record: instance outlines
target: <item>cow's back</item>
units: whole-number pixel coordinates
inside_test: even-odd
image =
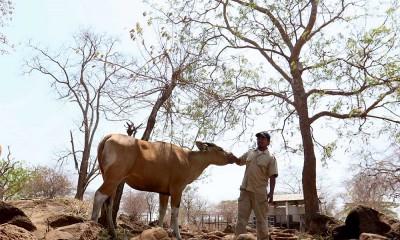
[[[186,154],[184,150],[172,144],[161,142],[149,142],[133,138],[126,135],[118,134],[110,136],[105,143],[102,155],[102,166],[106,178],[108,174],[110,178],[117,175],[122,176],[127,184],[136,189],[161,193],[169,195],[172,176],[171,175],[171,168],[180,168],[184,169],[187,163]]]

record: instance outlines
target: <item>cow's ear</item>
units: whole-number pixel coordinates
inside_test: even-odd
[[[207,146],[207,145],[202,142],[198,141],[195,142],[198,149],[202,151],[202,150],[206,150]]]

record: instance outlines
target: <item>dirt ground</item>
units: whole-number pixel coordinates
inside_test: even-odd
[[[92,208],[91,202],[87,202],[74,199],[31,199],[27,200],[6,201],[8,203],[22,210],[37,228],[34,235],[39,236],[44,236],[50,229],[48,219],[64,215],[72,216],[82,218],[86,220],[90,219]],[[203,237],[197,238],[198,234],[186,234],[181,229],[184,239],[204,239]],[[130,237],[139,235],[141,229],[137,229],[136,233],[131,233],[121,237],[121,239],[129,239]],[[297,234],[298,239],[312,239],[311,237],[304,234]],[[109,239],[105,230],[104,232],[104,238],[100,235],[100,239]],[[116,232],[119,236],[123,232],[128,232],[120,229]],[[209,232],[208,235],[212,235],[212,232]],[[228,238],[218,238],[221,239],[230,239]]]

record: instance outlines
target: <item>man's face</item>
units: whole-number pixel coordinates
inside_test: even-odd
[[[267,149],[268,146],[270,142],[267,138],[261,135],[257,137],[257,145],[260,150],[264,150]]]

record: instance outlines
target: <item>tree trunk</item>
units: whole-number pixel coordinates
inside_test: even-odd
[[[77,187],[77,191],[75,197],[76,199],[83,200],[83,198],[87,183],[87,172],[89,159],[89,155],[90,153],[88,151],[84,150],[80,167],[78,180]]]
[[[77,191],[75,197],[76,199],[83,200],[83,198],[88,182],[88,171],[90,155],[90,149],[91,145],[89,143],[89,128],[87,127],[87,123],[86,121],[85,123],[84,142],[84,148],[83,150],[81,162],[79,168],[79,174],[77,186]],[[74,146],[73,136],[71,131],[71,140],[73,155],[74,155],[75,167],[78,168],[78,162]],[[84,116],[85,122],[86,118]]]
[[[302,175],[303,192],[305,205],[305,225],[307,232],[315,231],[312,224],[318,214],[319,210],[318,197],[316,189],[316,159],[311,131],[311,125],[309,117],[307,95],[306,95],[301,74],[298,68],[292,67],[291,72],[293,77],[292,88],[294,99],[295,107],[298,114],[300,131],[303,145],[304,161]],[[293,56],[292,61],[297,62],[298,57]]]
[[[1,185],[0,187],[0,201],[3,201],[4,199],[4,189]]]
[[[296,104],[296,108],[299,118],[299,122],[300,130],[302,138],[304,158],[304,162],[302,176],[303,191],[305,204],[305,225],[307,232],[314,232],[316,231],[314,222],[317,218],[319,211],[319,207],[317,190],[316,185],[316,159],[311,131],[311,126],[308,114],[307,98],[305,93],[303,83],[302,85],[302,80],[294,80],[293,85],[294,99]],[[298,78],[296,79],[301,79],[300,75],[293,74]]]
[[[319,203],[316,184],[316,159],[310,127],[308,123],[308,119],[300,119],[300,128],[301,132],[304,151],[304,164],[303,168],[302,177],[304,200],[307,204],[305,204],[305,223],[307,232],[314,233],[318,232],[318,229],[315,229],[316,225],[312,223],[317,219],[319,211]]]

